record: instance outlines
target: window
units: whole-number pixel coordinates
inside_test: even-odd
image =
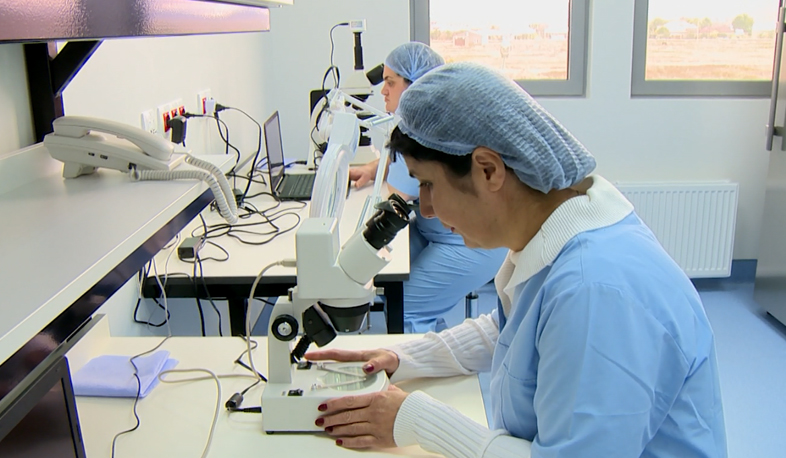
[[[729,96],[770,97],[775,38],[775,29],[778,13],[778,0],[690,0],[636,0],[635,7],[632,82],[632,95],[653,96]]]
[[[588,0],[472,0],[410,0],[412,39],[429,44],[449,62],[472,61],[496,68],[517,81],[522,87],[533,95],[550,96],[578,96],[584,94],[586,72]]]

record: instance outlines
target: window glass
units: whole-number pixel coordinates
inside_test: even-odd
[[[778,9],[778,0],[648,0],[645,80],[661,80],[758,81],[771,80]]]
[[[445,58],[447,62],[471,61],[483,64],[500,70],[513,79],[520,80],[568,80],[568,74],[570,1],[566,0],[486,0],[482,2],[466,0],[430,0],[430,45]]]

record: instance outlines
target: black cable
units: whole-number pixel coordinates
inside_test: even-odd
[[[134,311],[133,318],[134,323],[143,324],[147,326],[154,327],[158,328],[164,326],[171,317],[170,313],[163,305],[158,302],[157,298],[153,299],[158,307],[166,311],[166,317],[162,319],[162,322],[158,323],[153,323],[149,321],[141,320],[138,317],[138,313],[140,304],[142,299],[138,298]]]
[[[331,46],[330,55],[330,65],[323,75],[321,88],[322,98],[322,104],[316,117],[314,125],[309,134],[310,139],[315,146],[314,163],[316,169],[316,152],[319,151],[323,153],[321,146],[314,138],[314,132],[318,131],[318,126],[322,116],[328,108],[327,94],[326,87],[326,82],[329,75],[333,76],[333,88],[339,88],[340,84],[340,70],[334,63],[334,56],[335,44],[333,36],[333,32],[337,27],[344,26],[349,26],[349,22],[342,22],[331,27],[329,34]]]
[[[333,37],[333,32],[337,27],[344,26],[349,26],[349,22],[345,22],[334,25],[329,31],[331,46],[330,58],[330,62],[331,68],[334,68],[334,81],[335,85],[334,87],[338,88],[340,81],[340,76],[337,72],[337,67],[335,67],[333,59],[334,53],[334,49],[335,47]]]
[[[218,320],[218,330],[219,336],[223,337],[222,324],[222,317],[220,312],[213,300],[211,296],[204,277],[203,270],[202,261],[197,252],[195,259],[199,266],[200,276],[202,283],[206,296],[215,312],[217,316]]]
[[[205,321],[204,314],[199,296],[199,292],[196,279],[197,271],[197,263],[193,263],[193,283],[195,295],[195,299],[198,310],[200,321],[201,336],[206,337]]]
[[[158,328],[164,326],[171,317],[170,313],[164,306],[159,303],[157,298],[153,298],[156,304],[160,308],[166,312],[166,316],[161,323],[153,323],[149,321],[141,320],[138,317],[138,313],[142,298],[139,297],[135,306],[133,314],[133,321],[136,323]],[[151,262],[147,262],[149,263],[138,272],[138,280],[141,284],[147,277],[150,268]]]
[[[240,161],[241,157],[241,153],[238,148],[231,144],[229,138],[229,129],[226,123],[218,117],[218,115],[197,114],[191,113],[186,113],[182,114],[187,118],[192,118],[196,117],[201,118],[211,118],[216,120],[216,124],[221,138],[225,145],[225,154],[229,154],[229,150],[230,148],[234,150],[236,154],[236,161],[234,165],[227,174],[232,174]],[[226,130],[226,138],[220,126],[221,124]]]
[[[206,240],[226,236],[234,238],[241,243],[249,245],[262,245],[268,243],[280,235],[294,230],[301,221],[301,216],[294,211],[303,207],[295,208],[282,208],[274,212],[281,204],[277,202],[273,207],[262,210],[257,210],[251,205],[247,205],[244,209],[247,213],[238,216],[245,221],[254,216],[260,216],[264,221],[238,223],[231,225],[224,223],[212,225],[204,225],[191,231],[191,235],[195,237],[202,237]],[[275,224],[277,220],[287,216],[293,216],[296,220],[291,226],[282,229]],[[270,225],[274,230],[265,232],[248,230],[250,228],[262,225]],[[247,237],[251,236],[258,239],[253,241]],[[263,240],[258,240],[261,236]]]
[[[221,110],[219,108],[226,110],[234,110],[240,112],[253,122],[257,126],[258,130],[258,143],[257,148],[252,161],[251,174],[255,170],[261,149],[262,143],[262,138],[263,130],[261,125],[252,117],[244,111],[240,109],[232,107],[224,106],[217,104],[216,108],[217,112]],[[250,187],[251,181],[250,178],[242,195],[244,201]]]

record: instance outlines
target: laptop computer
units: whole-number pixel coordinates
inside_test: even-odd
[[[306,173],[295,173],[289,174],[285,173],[285,165],[279,115],[277,110],[264,124],[264,132],[270,188],[274,196],[281,200],[310,200],[316,175],[314,172]]]

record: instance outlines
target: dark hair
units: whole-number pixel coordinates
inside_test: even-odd
[[[392,160],[395,160],[397,153],[421,161],[434,161],[442,164],[454,175],[458,178],[462,178],[466,176],[470,173],[472,162],[472,155],[454,155],[441,152],[424,146],[405,134],[397,127],[392,132],[387,146],[391,152]]]

